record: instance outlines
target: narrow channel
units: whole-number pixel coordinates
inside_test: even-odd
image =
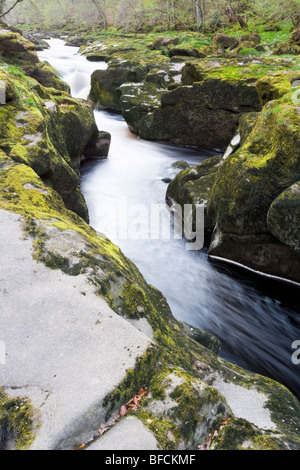
[[[89,209],[91,225],[114,241],[138,267],[146,280],[160,290],[166,297],[174,315],[177,319],[216,335],[223,345],[220,356],[247,369],[270,377],[285,385],[300,399],[300,366],[292,362],[293,342],[300,339],[300,305],[299,288],[240,269],[210,260],[205,249],[198,251],[187,251],[185,240],[165,239],[159,232],[160,224],[143,223],[145,213],[151,214],[152,207],[160,206],[162,221],[169,221],[169,210],[165,202],[167,185],[162,179],[174,177],[179,170],[171,165],[178,160],[184,160],[193,166],[211,155],[207,152],[160,143],[144,141],[131,134],[122,116],[95,110],[95,116],[99,129],[111,132],[112,142],[108,159],[87,162],[82,169],[81,188]],[[53,39],[49,41],[50,48],[39,53],[40,60],[46,60],[58,70],[64,80],[70,84],[73,97],[87,98],[90,87],[90,76],[95,69],[106,69],[105,62],[89,62],[78,53],[78,48],[66,46],[63,40]],[[126,236],[130,228],[132,236]]]

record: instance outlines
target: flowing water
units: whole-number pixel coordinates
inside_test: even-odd
[[[206,250],[190,251],[186,249],[186,241],[167,237],[160,230],[170,219],[170,213],[165,201],[167,185],[162,178],[173,178],[178,171],[171,166],[175,161],[184,160],[193,165],[210,156],[209,152],[144,141],[131,134],[122,116],[103,111],[95,111],[95,116],[99,129],[109,131],[113,137],[108,159],[87,162],[83,167],[81,188],[88,205],[91,225],[97,230],[107,235],[136,264],[147,281],[156,287],[165,295],[175,317],[192,325],[216,335],[222,343],[221,356],[247,369],[271,377],[287,386],[300,399],[300,366],[291,359],[296,350],[291,345],[296,341],[300,341],[300,306],[299,287],[261,276],[208,258]],[[41,60],[47,60],[59,71],[63,79],[70,84],[73,96],[83,98],[87,97],[90,89],[90,74],[97,69],[105,69],[107,64],[89,62],[78,53],[78,48],[65,46],[64,41],[55,39],[50,41],[50,49],[39,53]],[[154,207],[159,207],[161,219],[160,223],[150,218]]]

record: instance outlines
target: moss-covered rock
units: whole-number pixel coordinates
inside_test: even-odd
[[[209,65],[211,69],[211,75],[205,66],[188,64],[182,69],[183,81],[183,86],[178,86],[174,90],[164,93],[161,98],[161,107],[156,109],[141,121],[139,127],[141,137],[150,140],[165,140],[184,145],[191,145],[212,150],[225,149],[234,135],[238,124],[239,117],[242,112],[260,110],[260,105],[255,85],[251,85],[252,80],[245,76],[245,80],[237,80],[220,75],[215,77],[215,65],[212,60]]]
[[[166,196],[168,204],[172,206],[173,202],[180,204],[183,211],[186,204],[191,204],[195,210],[196,205],[204,205],[204,210],[206,239],[210,240],[211,233],[215,225],[215,220],[210,217],[207,212],[207,202],[216,177],[217,171],[222,159],[221,155],[209,158],[198,165],[182,171],[172,180],[168,187]]]
[[[28,62],[32,64],[35,64],[39,62],[39,60],[36,52],[35,45],[26,39],[18,33],[8,30],[0,30],[0,51],[2,56],[6,59],[16,59],[22,62]]]
[[[273,53],[276,55],[285,55],[283,54],[299,55],[300,53],[300,29],[299,27],[293,31],[290,39],[287,41],[283,43],[278,45],[277,47],[273,49]]]
[[[299,267],[300,259],[291,247],[291,240],[285,246],[273,235],[278,232],[274,229],[271,236],[268,224],[268,212],[273,201],[288,188],[299,181],[299,135],[300,123],[297,100],[294,99],[296,93],[291,84],[293,72],[285,75],[275,75],[274,82],[272,77],[264,79],[257,86],[263,103],[269,97],[278,96],[278,89],[282,98],[267,102],[255,123],[248,137],[238,151],[226,158],[220,167],[214,186],[209,197],[208,210],[210,214],[216,218],[216,228],[210,249],[212,255],[228,258],[264,272],[293,280],[299,282]],[[270,92],[266,92],[267,83],[275,83]],[[289,217],[287,208],[286,218]]]
[[[36,431],[38,426],[38,413],[27,398],[14,397],[10,397],[5,393],[4,389],[0,386],[0,450],[26,450],[34,440]]]
[[[267,221],[270,232],[279,240],[293,249],[300,255],[300,183],[297,182],[281,193],[272,203],[267,215]]]
[[[47,71],[48,75],[54,79],[48,80],[46,86],[42,86],[39,82],[27,75],[28,64],[23,68],[3,63],[0,73],[0,77],[5,87],[6,102],[0,108],[1,129],[0,134],[0,146],[9,157],[16,162],[25,164],[29,166],[62,196],[67,207],[76,212],[85,219],[88,220],[88,211],[83,197],[79,190],[79,168],[87,144],[99,134],[95,121],[92,106],[90,102],[74,100],[67,92],[61,90],[60,81],[55,75],[50,67]],[[31,70],[40,65],[39,63],[33,65]],[[58,83],[57,88],[51,86]]]

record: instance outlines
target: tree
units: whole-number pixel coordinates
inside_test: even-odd
[[[4,17],[12,11],[18,3],[20,3],[24,0],[16,0],[13,5],[9,7],[5,10],[5,4],[8,2],[5,0],[0,0],[0,18],[2,18]]]
[[[107,27],[107,22],[106,5],[106,0],[102,0],[101,2],[96,0],[92,0],[92,2],[96,7],[102,18],[104,28],[106,29]]]
[[[196,16],[197,29],[200,31],[201,29],[203,34],[204,33],[205,33],[206,10],[206,0],[195,0]]]

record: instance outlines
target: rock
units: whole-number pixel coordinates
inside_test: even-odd
[[[142,122],[143,118],[154,111],[154,109],[159,108],[160,104],[160,98],[165,91],[165,88],[159,88],[156,84],[151,81],[145,81],[147,82],[126,84],[122,85],[116,92],[118,99],[119,105],[121,108],[122,114],[128,125],[132,133],[139,134],[140,128],[140,122]]]
[[[152,140],[170,141],[180,145],[191,145],[211,150],[225,149],[234,135],[238,124],[239,117],[243,112],[260,110],[260,104],[255,84],[244,75],[242,80],[237,80],[230,78],[224,79],[221,72],[222,62],[218,62],[220,72],[220,76],[213,76],[217,69],[215,61],[209,61],[204,63],[188,64],[182,70],[182,79],[183,85],[161,95],[161,106],[156,108],[150,113],[141,119],[138,125],[139,134],[141,138]]]
[[[283,243],[289,246],[300,255],[300,183],[297,182],[281,193],[272,203],[268,212],[267,219],[268,227],[271,233],[279,240]]]
[[[144,424],[137,418],[128,416],[113,427],[101,438],[92,443],[86,450],[93,451],[103,451],[107,450],[116,451],[121,450],[126,451],[131,450],[139,451],[143,450],[148,451],[152,450],[156,451],[160,449],[159,445],[154,436]]]
[[[271,101],[276,100],[282,97],[291,90],[291,83],[299,77],[299,73],[295,72],[277,72],[264,77],[259,80],[257,84],[257,88],[262,105],[264,105]]]
[[[110,146],[111,140],[111,134],[107,132],[101,131],[103,132],[96,133],[95,137],[92,137],[83,151],[83,155],[87,160],[92,159],[98,159],[98,158],[102,159],[107,157],[109,153]]]
[[[292,33],[290,40],[284,43],[280,44],[276,47],[273,50],[273,54],[277,55],[290,54],[295,55],[299,55],[300,53],[300,27],[297,27]]]
[[[61,90],[70,93],[70,89],[69,85],[62,80],[57,76],[57,73],[49,63],[45,62],[39,62],[33,67],[32,65],[28,66],[24,65],[24,69],[27,75],[35,79],[42,85],[46,87],[53,88],[57,90]]]
[[[49,48],[49,44],[37,34],[32,33],[28,32],[22,32],[22,35],[28,40],[34,44],[35,46],[36,51],[41,51]]]
[[[250,113],[245,113],[240,116],[239,123],[239,124],[240,146],[244,144],[249,135],[254,127],[257,120],[259,116],[259,112],[252,112]]]
[[[28,62],[31,64],[35,64],[39,62],[39,61],[34,44],[26,39],[18,33],[7,30],[2,30],[0,33],[0,52],[3,57],[8,59],[12,59],[12,58],[21,60],[23,62]]]
[[[292,241],[291,235],[274,237],[282,231],[279,227],[275,216],[283,203],[279,195],[284,199],[285,189],[287,198],[290,193],[288,189],[299,181],[299,137],[300,121],[297,103],[293,103],[293,90],[291,84],[294,72],[288,72],[280,81],[279,76],[269,77],[272,85],[266,94],[266,85],[268,78],[262,80],[258,88],[262,93],[262,101],[279,93],[285,98],[266,103],[248,136],[238,151],[225,159],[219,169],[214,186],[209,197],[208,212],[211,216],[216,218],[216,227],[209,251],[212,256],[227,258],[265,273],[299,282],[299,272],[300,258],[291,247],[297,245],[297,237]],[[280,238],[286,240],[286,246],[281,243]],[[287,204],[286,217],[290,217]],[[291,233],[296,233],[291,224]],[[270,208],[273,203],[274,212]],[[278,203],[274,202],[279,196]]]
[[[179,38],[172,38],[166,37],[162,37],[160,38],[156,38],[154,42],[153,41],[153,46],[152,46],[154,50],[160,50],[161,48],[165,48],[171,45],[173,45],[175,46],[179,44]]]
[[[201,57],[198,52],[195,48],[191,49],[190,49],[186,47],[171,47],[169,51],[169,56],[172,57],[180,56],[181,57],[196,57],[196,58],[200,56]],[[205,57],[204,53],[202,56]]]
[[[256,32],[251,33],[242,35],[239,39],[240,43],[246,42],[254,44],[254,47],[258,45],[261,41],[262,39],[260,35]]]
[[[212,45],[222,52],[230,48],[234,48],[238,45],[239,41],[238,39],[224,34],[219,32],[218,32],[213,35],[212,40]]]
[[[175,161],[172,165],[173,168],[186,169],[190,167],[190,166],[186,161],[182,160],[176,162]]]
[[[221,347],[221,342],[213,335],[203,331],[195,327],[183,322],[182,324],[184,332],[191,338],[214,352],[215,354],[219,354]]]
[[[215,156],[207,159],[195,166],[182,171],[172,180],[167,189],[166,198],[170,206],[172,206],[173,202],[180,204],[183,210],[185,204],[192,204],[193,208],[197,204],[204,205],[205,212],[204,213],[205,218],[204,223],[205,223],[206,241],[209,240],[215,225],[215,220],[210,217],[207,213],[207,201],[215,180],[219,165],[222,160],[222,156]]]
[[[84,101],[80,102],[70,97],[68,93],[48,87],[43,87],[36,81],[25,75],[23,70],[18,76],[11,75],[7,72],[0,72],[7,91],[7,105],[1,107],[1,130],[0,135],[1,145],[14,161],[28,165],[61,195],[68,209],[72,210],[88,221],[88,211],[83,197],[79,189],[79,170],[83,151],[97,129],[91,104]],[[22,99],[17,91],[22,89]],[[79,134],[82,139],[77,139]]]
[[[96,71],[92,74],[91,83],[91,97],[97,104],[103,108],[110,108],[119,111],[121,110],[116,90],[122,85],[126,83],[138,83],[146,77],[148,70],[144,67],[138,67],[134,68],[129,65],[123,65],[117,66],[112,66],[105,70]]]

